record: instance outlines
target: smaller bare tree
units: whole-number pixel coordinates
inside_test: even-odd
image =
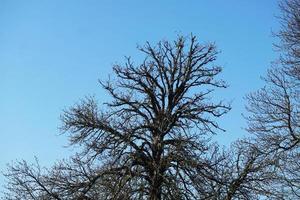
[[[281,188],[283,196],[287,198],[299,198],[300,192],[300,173],[299,169],[300,138],[300,101],[299,80],[294,75],[289,68],[284,69],[279,67],[275,67],[268,71],[267,78],[263,79],[266,81],[266,86],[258,91],[248,95],[248,104],[247,109],[251,114],[248,118],[248,131],[256,135],[257,144],[261,150],[267,155],[272,155],[274,162],[274,167],[278,168],[276,170],[278,182],[277,186]]]

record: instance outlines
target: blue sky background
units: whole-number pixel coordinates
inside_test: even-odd
[[[200,42],[215,42],[221,52],[216,63],[225,67],[222,77],[230,86],[227,90],[218,92],[217,96],[232,101],[232,111],[218,122],[228,131],[220,134],[215,138],[225,145],[246,134],[242,127],[245,127],[245,121],[240,114],[245,112],[244,107],[245,103],[244,96],[263,85],[259,77],[265,73],[270,64],[277,56],[272,45],[275,41],[271,34],[271,30],[278,30],[278,21],[274,16],[279,14],[276,0],[229,0],[225,1],[217,0],[201,0],[179,1],[171,0],[159,1],[127,0],[129,1],[56,0],[30,1],[0,0],[0,138],[0,170],[5,170],[6,164],[14,160],[21,159],[32,161],[36,155],[43,166],[49,166],[56,160],[71,154],[72,150],[62,147],[68,143],[65,136],[59,135],[58,128],[60,124],[59,117],[63,108],[69,107],[86,95],[95,95],[102,103],[108,98],[97,82],[98,78],[104,81],[111,72],[111,68],[114,63],[122,63],[124,56],[132,56],[133,60],[143,58],[142,54],[136,50],[137,44],[142,44],[146,41],[154,43],[162,39],[175,39],[178,34],[188,35],[192,33],[197,36]],[[0,175],[0,184],[4,178]]]

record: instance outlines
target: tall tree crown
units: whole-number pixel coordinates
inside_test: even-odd
[[[80,145],[82,151],[68,162],[62,162],[57,165],[44,176],[40,174],[39,166],[34,171],[24,163],[20,163],[16,167],[12,166],[11,171],[24,175],[25,179],[31,180],[33,177],[40,181],[30,181],[21,184],[18,178],[12,174],[7,175],[15,186],[9,189],[15,192],[17,188],[22,189],[22,195],[30,200],[44,196],[54,199],[84,198],[89,199],[147,199],[151,200],[170,199],[193,199],[208,198],[217,194],[211,184],[219,179],[215,167],[222,159],[217,151],[217,147],[208,142],[209,136],[221,129],[215,119],[230,111],[230,107],[222,102],[213,102],[209,95],[217,88],[225,88],[227,84],[215,78],[221,71],[221,67],[215,66],[214,62],[218,53],[214,44],[199,44],[194,35],[187,38],[181,37],[172,42],[162,41],[153,46],[148,43],[138,49],[146,56],[141,64],[136,65],[127,57],[124,65],[114,65],[113,70],[115,75],[114,79],[106,82],[100,81],[101,86],[110,94],[113,100],[100,107],[94,97],[88,97],[65,111],[61,116],[62,122],[61,130],[69,135],[71,145]],[[39,189],[33,191],[34,186]]]
[[[221,68],[213,65],[217,54],[214,44],[202,45],[197,42],[196,37],[191,36],[189,43],[181,36],[175,42],[161,41],[154,48],[148,43],[143,47],[138,49],[147,56],[141,65],[135,66],[129,57],[124,66],[117,65],[113,68],[117,80],[105,82],[100,82],[103,87],[112,97],[113,101],[105,104],[109,107],[105,112],[100,110],[94,100],[90,98],[82,102],[78,105],[65,112],[62,118],[63,123],[62,130],[69,131],[72,144],[84,144],[86,152],[94,152],[95,156],[105,153],[110,159],[102,160],[108,167],[110,171],[114,168],[145,180],[150,185],[149,193],[156,192],[159,198],[163,195],[162,188],[166,178],[174,179],[172,172],[186,169],[189,162],[199,163],[194,159],[207,150],[200,140],[199,134],[208,134],[215,133],[217,129],[221,129],[215,121],[214,117],[220,117],[231,108],[221,102],[213,103],[207,96],[217,87],[226,88],[225,82],[216,80],[215,76],[221,72]],[[157,189],[160,191],[151,191],[151,189]]]

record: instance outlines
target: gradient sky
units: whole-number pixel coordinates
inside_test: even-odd
[[[60,124],[59,117],[63,109],[71,106],[86,95],[95,95],[101,103],[108,99],[96,80],[100,79],[105,80],[111,72],[111,68],[114,63],[122,63],[125,56],[132,56],[133,60],[143,58],[142,54],[136,50],[137,43],[142,45],[145,41],[154,43],[162,39],[174,39],[179,34],[188,35],[192,33],[197,36],[200,42],[215,42],[221,52],[216,63],[224,67],[224,71],[221,76],[230,85],[228,89],[218,92],[217,96],[232,102],[233,111],[218,121],[228,132],[219,134],[216,138],[222,144],[226,145],[238,138],[242,137],[247,133],[241,128],[245,127],[245,121],[240,114],[245,112],[244,107],[245,103],[244,96],[262,86],[260,76],[264,75],[271,62],[276,59],[277,55],[272,45],[276,41],[270,32],[278,30],[278,21],[275,16],[280,14],[275,0],[197,0],[183,1],[169,0],[161,1],[129,0],[125,1],[59,0],[26,1],[6,0],[0,0],[0,136],[0,170],[5,170],[6,164],[12,161],[22,159],[32,161],[36,155],[42,165],[49,166],[56,160],[65,157],[75,151],[62,147],[68,144],[66,137],[59,134],[58,128]],[[0,175],[0,184],[4,178]]]

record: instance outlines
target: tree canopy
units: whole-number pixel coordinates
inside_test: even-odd
[[[299,64],[300,4],[299,0],[285,0],[280,3],[282,29],[275,35],[281,40],[276,46],[282,55],[273,64],[264,78],[265,86],[247,95],[247,110],[246,119],[248,123],[247,130],[252,135],[237,140],[228,148],[220,147],[217,142],[211,142],[211,136],[223,130],[217,121],[231,109],[230,104],[214,98],[215,89],[225,89],[228,85],[218,77],[223,68],[215,64],[218,52],[214,43],[199,43],[194,35],[188,37],[180,36],[173,41],[162,40],[155,45],[148,43],[138,49],[144,56],[144,60],[137,64],[128,56],[123,64],[113,66],[113,76],[107,81],[99,81],[102,88],[112,99],[101,105],[94,96],[88,96],[64,111],[61,117],[61,131],[68,136],[71,146],[78,148],[78,152],[68,159],[58,162],[49,168],[42,168],[37,161],[32,164],[22,161],[11,164],[5,174],[7,181],[5,199],[17,200],[26,199],[53,199],[60,200],[69,199],[88,200],[105,199],[109,200],[136,199],[161,200],[236,199],[298,199],[300,195],[300,164],[299,160],[300,128],[300,99],[299,87],[300,75]]]

